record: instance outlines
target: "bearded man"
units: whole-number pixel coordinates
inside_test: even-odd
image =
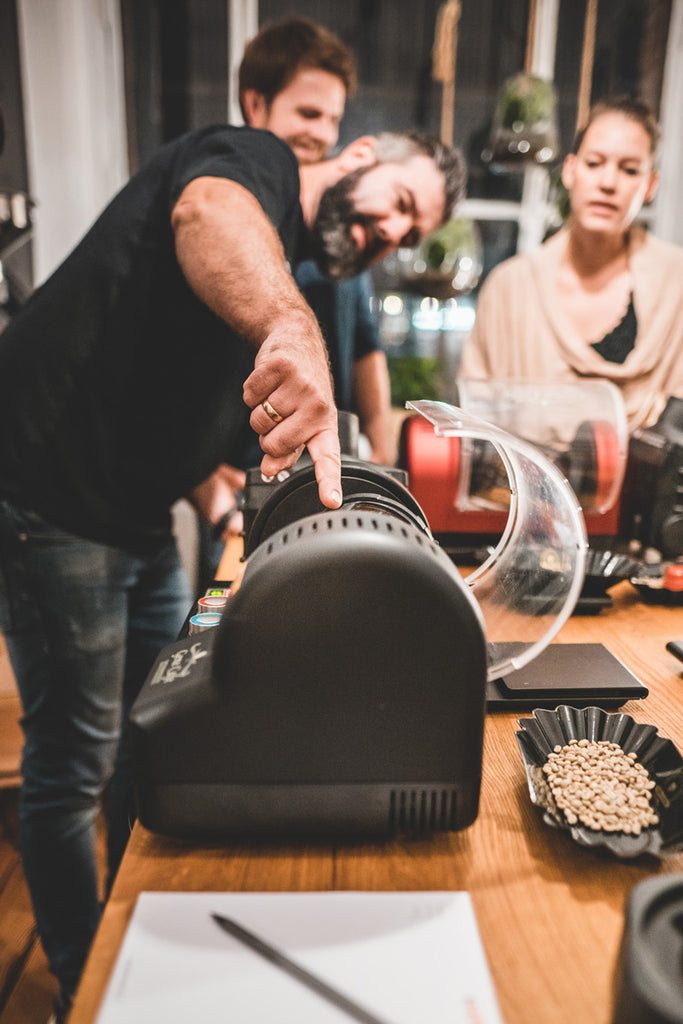
[[[161,647],[175,639],[191,602],[171,530],[170,508],[242,445],[246,429],[259,435],[265,477],[288,472],[306,446],[314,463],[321,503],[335,509],[342,501],[337,417],[325,345],[314,314],[301,295],[290,270],[301,256],[313,251],[332,278],[354,274],[399,246],[414,245],[448,218],[465,185],[462,155],[419,133],[362,137],[331,160],[300,168],[290,147],[267,131],[216,125],[170,141],[116,196],[69,256],[0,334],[0,619],[23,705],[24,744],[20,809],[21,850],[41,940],[60,985],[62,1011],[69,1005],[100,917],[95,852],[95,823],[129,709]]]

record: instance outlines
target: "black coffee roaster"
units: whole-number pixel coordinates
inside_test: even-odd
[[[348,453],[355,443],[346,423],[339,430],[346,442],[342,462],[343,506],[333,512],[320,505],[313,465],[304,461],[283,483],[263,484],[259,469],[249,473],[245,497],[245,572],[214,629],[186,636],[162,651],[133,708],[130,723],[136,771],[139,819],[150,830],[179,837],[300,834],[379,835],[445,832],[464,829],[476,819],[480,790],[487,654],[482,615],[450,557],[434,541],[421,508],[407,490],[403,471],[377,467]]]
[[[614,976],[613,1024],[683,1024],[683,874],[650,877],[634,887],[627,901],[625,924]]]
[[[433,536],[422,508],[407,487],[406,472],[374,465],[357,458],[357,431],[349,433],[341,422],[343,505],[333,512],[320,505],[313,464],[304,461],[281,483],[263,483],[258,468],[248,474],[244,508],[245,569],[212,630],[194,632],[197,616],[189,616],[189,634],[161,652],[132,710],[131,723],[141,822],[154,831],[184,836],[254,834],[417,834],[464,829],[476,818],[480,787],[486,683],[523,666],[543,650],[571,613],[583,583],[587,543],[580,507],[566,479],[538,449],[444,402],[409,402],[441,435],[487,439],[501,456],[510,484],[508,523],[495,549],[466,581]]]

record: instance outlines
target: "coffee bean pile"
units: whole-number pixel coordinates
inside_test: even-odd
[[[573,739],[565,746],[557,745],[547,758],[543,771],[557,807],[562,811],[569,825],[582,824],[593,830],[639,835],[642,830],[658,823],[659,819],[651,804],[651,797],[655,784],[634,753],[625,753],[618,744],[606,740],[594,741]]]

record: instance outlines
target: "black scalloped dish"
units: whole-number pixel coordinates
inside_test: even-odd
[[[653,603],[677,606],[683,605],[683,589],[680,589],[680,561],[674,562],[662,562],[655,565],[641,565],[637,572],[630,576],[630,582],[638,591],[642,599],[648,603]]]
[[[583,586],[574,610],[574,614],[592,614],[612,605],[612,599],[608,592],[612,588],[638,571],[640,563],[626,555],[613,552],[609,550],[597,550],[590,549],[587,554],[586,568]]]
[[[625,579],[630,579],[639,569],[640,563],[625,554],[614,553],[608,550],[604,551],[590,549],[587,554],[585,577],[581,597],[589,597],[604,596],[607,591]]]
[[[551,826],[569,831],[575,842],[584,847],[604,847],[620,858],[631,858],[646,854],[662,856],[683,850],[683,758],[672,741],[659,735],[655,725],[637,723],[631,716],[620,712],[610,714],[597,706],[581,709],[563,705],[553,710],[535,709],[530,719],[518,719],[519,729],[516,736],[524,761],[531,801],[544,810],[544,821]],[[549,755],[556,745],[563,746],[573,739],[594,741],[607,740],[619,744],[625,753],[634,753],[655,783],[651,801],[659,817],[659,824],[644,831],[639,835],[594,830],[582,825],[570,826],[553,800],[542,769]]]

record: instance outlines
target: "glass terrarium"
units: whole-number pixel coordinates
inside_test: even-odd
[[[406,290],[443,301],[468,293],[477,285],[482,271],[482,242],[475,222],[461,218],[453,218],[427,237],[413,253],[411,261],[402,265],[402,285]]]
[[[527,72],[522,72],[506,80],[495,108],[491,137],[488,146],[482,151],[482,160],[495,171],[504,172],[517,169],[522,170],[529,164],[548,165],[557,158],[560,150],[558,134],[556,109],[557,105],[555,89],[550,81]]]

